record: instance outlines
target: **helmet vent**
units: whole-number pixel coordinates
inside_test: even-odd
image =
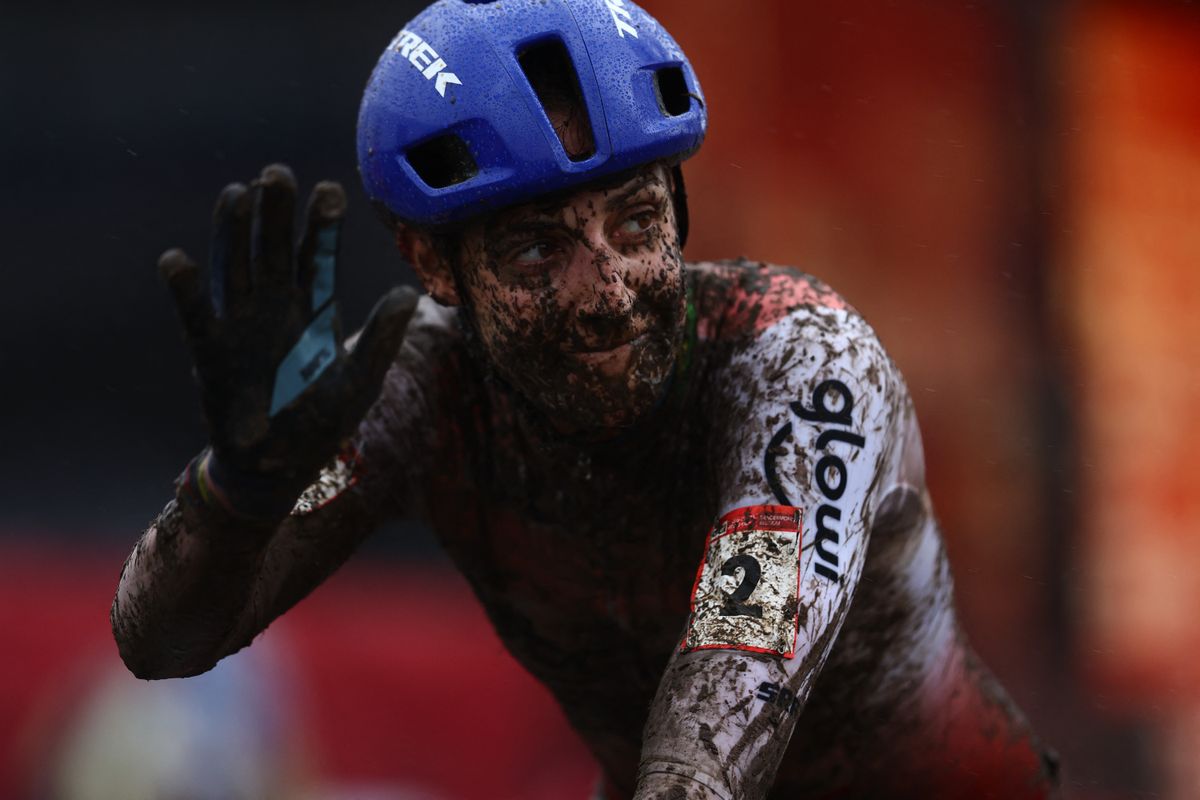
[[[536,42],[519,53],[518,61],[544,112],[568,157],[573,161],[583,161],[595,154],[595,146],[589,114],[582,93],[578,76],[565,45],[558,38]]]
[[[689,111],[691,107],[691,96],[688,90],[682,67],[675,66],[658,69],[655,74],[655,85],[660,107],[664,114],[668,116],[679,116]]]
[[[456,134],[445,134],[408,149],[405,158],[423,182],[433,189],[439,189],[465,182],[479,173],[478,167],[463,139]]]

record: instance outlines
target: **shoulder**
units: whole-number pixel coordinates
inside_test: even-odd
[[[796,268],[741,259],[687,264],[697,313],[698,333],[704,339],[730,339],[751,337],[771,327],[783,318],[800,309],[825,309],[855,312],[844,298],[819,279]]]
[[[800,271],[771,265],[736,262],[692,266],[697,314],[697,338],[710,350],[712,368],[707,386],[709,407],[720,424],[719,447],[726,448],[729,469],[733,475],[764,476],[776,500],[793,499],[824,455],[851,442],[857,463],[873,465],[863,474],[890,478],[912,403],[900,372],[869,323],[840,296],[821,281]],[[762,490],[756,477],[747,496]],[[785,476],[792,476],[799,483],[788,488]]]
[[[899,402],[907,398],[899,372],[874,330],[849,302],[821,280],[795,268],[741,260],[688,264],[696,313],[697,339],[726,354],[722,360],[761,388],[767,396],[790,395],[811,390],[822,381],[833,380],[857,389],[856,394],[869,394]]]

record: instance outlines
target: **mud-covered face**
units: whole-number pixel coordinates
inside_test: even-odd
[[[661,397],[683,334],[686,305],[682,264],[668,170],[652,165],[618,185],[578,191],[564,200],[518,206],[468,229],[461,239],[460,266],[481,343],[498,374],[544,413],[558,430],[569,433],[626,427],[636,422]]]

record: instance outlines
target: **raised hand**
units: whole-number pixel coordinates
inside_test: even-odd
[[[209,428],[211,452],[205,467],[228,497],[246,497],[246,515],[279,514],[336,453],[378,395],[416,305],[417,293],[406,287],[394,288],[377,303],[352,351],[345,351],[333,296],[339,233],[346,205],[344,191],[338,183],[320,182],[308,201],[305,231],[295,251],[292,242],[297,183],[286,165],[268,165],[251,185],[230,184],[219,196],[214,213],[208,292],[203,288],[200,269],[182,250],[170,249],[159,259],[159,268],[169,286],[182,319]]]

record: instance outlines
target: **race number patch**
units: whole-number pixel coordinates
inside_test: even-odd
[[[775,654],[788,658],[794,657],[797,637],[801,542],[801,509],[789,506],[765,505],[736,509],[720,519],[710,533],[692,594],[691,615],[682,650],[733,649]]]
[[[358,482],[359,454],[353,447],[347,447],[328,465],[320,473],[315,481],[300,495],[291,513],[295,516],[302,516],[313,512],[328,504]]]

